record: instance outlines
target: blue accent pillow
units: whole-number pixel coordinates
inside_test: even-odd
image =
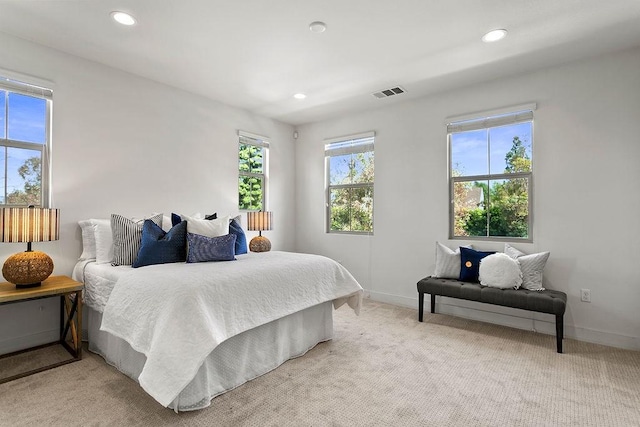
[[[481,259],[495,253],[495,251],[483,252],[464,247],[460,247],[461,259],[461,267],[459,280],[469,282],[478,282],[479,270],[479,266]]]
[[[171,216],[172,226],[174,226],[181,222],[182,220],[180,215],[172,212]],[[210,215],[206,215],[204,219],[209,220],[217,219],[217,213],[214,213]]]
[[[235,255],[243,254],[247,254],[247,242],[245,233],[241,226],[236,219],[231,219],[229,227],[229,234],[236,234],[235,249]]]
[[[236,234],[229,234],[217,237],[209,237],[192,233],[187,233],[188,252],[187,253],[187,263],[215,261],[228,261],[235,260],[235,250]]]
[[[186,260],[186,244],[187,222],[183,221],[175,226],[168,232],[164,232],[161,227],[150,220],[145,220],[143,226],[142,232],[141,245],[136,258],[132,264],[133,268],[157,264],[183,262]]]

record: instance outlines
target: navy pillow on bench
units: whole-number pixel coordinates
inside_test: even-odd
[[[464,247],[460,247],[461,259],[461,268],[459,280],[469,282],[478,282],[479,270],[479,265],[482,258],[495,253],[495,251],[483,252]]]

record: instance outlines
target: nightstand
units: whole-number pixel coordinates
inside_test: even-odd
[[[0,356],[1,359],[53,345],[61,345],[68,351],[72,358],[4,378],[0,378],[0,384],[29,375],[80,360],[82,356],[82,329],[81,325],[82,315],[82,292],[84,285],[66,276],[51,276],[42,282],[41,286],[32,288],[23,288],[17,289],[14,284],[6,282],[0,283],[0,305],[16,303],[45,298],[60,297],[60,337],[58,341],[14,352]]]

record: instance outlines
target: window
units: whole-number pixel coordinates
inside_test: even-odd
[[[267,139],[261,136],[239,131],[239,149],[238,153],[239,167],[239,184],[238,188],[239,200],[239,209],[253,211],[266,210],[266,186],[268,165],[267,158],[269,143]]]
[[[454,121],[448,124],[450,195],[450,238],[511,239],[520,239],[531,241],[532,222],[531,213],[532,201],[531,194],[532,172],[533,112],[535,105],[529,105],[485,117]]]
[[[49,206],[49,154],[51,135],[51,113],[52,91],[10,79],[0,77],[0,172],[1,176],[0,205],[7,206]]]
[[[372,234],[373,232],[374,165],[374,132],[369,133],[347,137],[325,140],[325,156],[327,183],[327,232],[342,232]]]

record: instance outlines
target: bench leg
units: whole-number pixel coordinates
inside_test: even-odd
[[[431,313],[435,313],[435,308],[436,296],[435,294],[431,294]]]
[[[563,352],[562,348],[563,334],[563,316],[561,315],[556,315],[556,332],[557,346],[557,350],[558,354]]]
[[[424,294],[423,292],[419,292],[419,309],[418,318],[419,322],[422,322],[423,320],[424,299]]]

